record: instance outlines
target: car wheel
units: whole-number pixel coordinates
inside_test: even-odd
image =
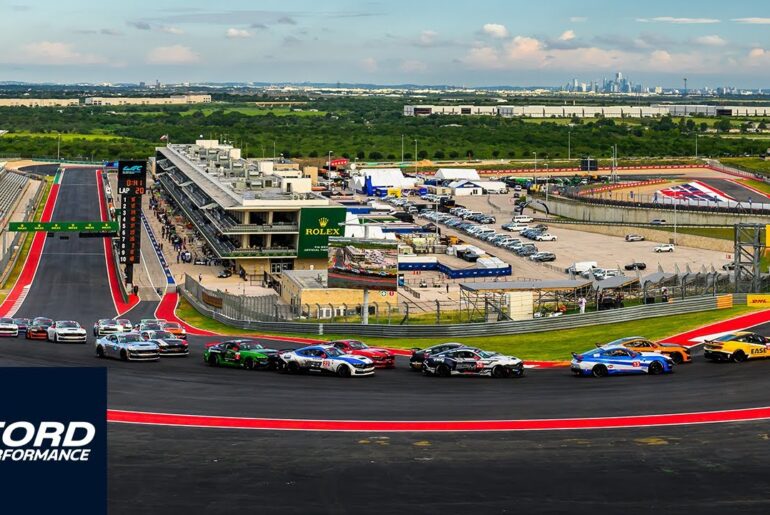
[[[670,356],[674,363],[678,365],[683,363],[684,359],[681,353],[677,352],[675,352],[670,354]]]
[[[509,376],[508,371],[505,367],[498,365],[492,368],[491,374],[493,378],[504,378]]]
[[[249,370],[253,370],[255,369],[255,365],[253,359],[249,358],[247,358],[244,362],[244,367]]]
[[[732,356],[732,360],[737,363],[743,362],[747,359],[746,355],[743,351],[739,350],[735,352],[734,352]]]
[[[436,369],[436,375],[440,377],[450,377],[451,373],[451,372],[450,368],[446,365],[444,364],[440,364]]]
[[[347,378],[351,376],[351,372],[350,368],[346,365],[340,365],[337,370],[337,375],[340,377]]]
[[[211,366],[217,366],[219,365],[219,361],[216,354],[210,354],[207,360],[207,363]]]
[[[297,362],[291,361],[287,363],[286,367],[286,371],[291,374],[296,374],[300,372],[300,368]]]
[[[124,349],[120,351],[120,359],[124,361],[128,361],[128,355],[125,349]]]
[[[663,373],[663,366],[660,362],[656,360],[651,362],[648,366],[648,374],[651,375],[658,375],[662,373]]]
[[[59,343],[58,334],[59,333],[55,333],[54,332],[53,343]]]
[[[592,369],[592,373],[594,377],[606,377],[608,374],[608,370],[605,365],[597,365]]]
[[[96,356],[99,358],[103,358],[105,357],[104,348],[100,345],[96,347]]]

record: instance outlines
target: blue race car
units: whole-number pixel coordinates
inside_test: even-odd
[[[335,347],[327,345],[315,345],[280,353],[281,364],[280,368],[290,373],[309,372],[324,372],[333,373],[341,377],[356,377],[374,375],[374,364],[372,360],[366,357],[353,354],[345,354]]]
[[[644,352],[637,352],[621,346],[605,346],[589,350],[581,354],[572,353],[573,359],[571,363],[571,371],[577,376],[583,376],[604,377],[610,375],[635,374],[644,374],[655,375],[673,372],[674,363],[671,358],[663,354]]]

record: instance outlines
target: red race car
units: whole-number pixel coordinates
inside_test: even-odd
[[[25,335],[26,339],[43,340],[47,340],[48,333],[47,332],[48,328],[53,324],[53,320],[42,317],[36,317],[28,327]]]
[[[395,355],[387,349],[371,347],[360,341],[356,340],[336,340],[328,343],[346,354],[353,354],[363,356],[371,359],[374,363],[375,368],[395,368]]]

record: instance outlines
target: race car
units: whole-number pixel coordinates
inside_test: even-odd
[[[157,361],[160,357],[160,348],[157,343],[150,341],[144,341],[138,333],[118,333],[104,336],[96,340],[95,345],[95,350],[97,357],[102,358],[110,357],[126,361]]]
[[[354,354],[367,357],[373,361],[375,368],[395,368],[395,355],[390,351],[384,348],[380,348],[370,347],[361,341],[355,340],[335,340],[328,343],[345,354]]]
[[[669,356],[653,352],[637,352],[621,346],[605,346],[589,350],[581,354],[572,353],[571,370],[575,376],[583,376],[604,377],[610,375],[635,374],[644,374],[655,375],[673,372],[674,362]]]
[[[32,322],[31,319],[27,318],[13,318],[14,322],[17,326],[20,333],[26,333],[28,329]]]
[[[729,333],[714,339],[706,341],[704,345],[704,358],[715,361],[728,361],[741,362],[751,359],[770,357],[770,340],[763,336],[755,333],[744,331]]]
[[[82,328],[78,322],[67,320],[60,320],[62,321],[57,321],[48,328],[48,332],[47,339],[55,343],[86,343],[87,337],[86,330]]]
[[[117,320],[113,319],[101,319],[94,323],[93,330],[93,335],[97,337],[115,333],[122,332],[123,328]]]
[[[611,347],[622,346],[628,349],[638,352],[657,352],[669,356],[675,364],[690,363],[692,359],[689,348],[680,345],[674,344],[659,343],[648,340],[640,336],[634,336],[617,339],[601,347]]]
[[[242,367],[250,370],[261,369],[272,369],[277,368],[279,359],[277,350],[264,348],[261,344],[248,340],[233,340],[214,344],[206,347],[203,354],[203,361],[212,366],[219,366]]]
[[[289,373],[296,373],[303,372],[332,373],[342,377],[353,377],[370,376],[374,374],[374,364],[372,360],[364,356],[353,354],[354,355],[345,354],[335,347],[326,345],[317,345],[284,352],[280,356],[283,363],[282,369]]]
[[[6,317],[2,317],[4,318],[0,318],[0,336],[7,337],[17,337],[19,333],[19,327],[14,323],[14,319]]]
[[[189,355],[189,347],[187,341],[174,337],[167,337],[163,338],[159,338],[141,339],[144,341],[155,343],[158,345],[160,354],[162,356],[175,356],[184,357]]]
[[[26,339],[31,340],[47,340],[48,336],[48,327],[53,323],[50,319],[46,319],[36,318],[32,322],[28,327],[25,336]],[[46,320],[50,322],[48,325],[45,321]]]
[[[166,322],[161,325],[163,330],[173,334],[178,338],[185,339],[187,338],[186,330],[182,325],[177,322]]]
[[[47,332],[47,329],[54,323],[52,319],[44,317],[35,317],[32,322],[33,325],[36,325],[45,328]]]
[[[158,331],[163,330],[162,325],[156,322],[140,322],[138,329],[139,332],[148,331]]]
[[[122,318],[118,318],[120,319],[116,319],[116,320],[121,327],[123,332],[129,332],[133,331],[133,325],[130,320]]]
[[[461,347],[430,356],[424,360],[422,368],[424,374],[430,376],[449,377],[455,375],[465,375],[486,376],[495,378],[520,377],[524,375],[523,361],[515,357],[468,347]]]
[[[412,348],[412,354],[410,358],[410,366],[413,370],[418,371],[422,370],[422,364],[426,358],[432,355],[441,353],[450,350],[466,346],[459,343],[450,342],[436,345],[424,349]]]

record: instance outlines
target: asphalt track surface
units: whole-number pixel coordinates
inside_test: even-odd
[[[699,181],[727,194],[734,198],[738,202],[748,203],[749,199],[754,203],[770,202],[766,196],[762,194],[744,187],[736,182],[724,179],[717,179],[708,178],[704,179],[698,179]]]
[[[231,513],[237,510],[262,513],[504,513],[605,512],[650,513],[770,513],[770,423],[765,421],[656,428],[507,433],[320,433],[256,431],[109,424],[109,493],[111,513]],[[110,409],[230,416],[376,420],[451,420],[586,417],[687,412],[766,406],[770,397],[770,363],[710,364],[699,359],[668,376],[576,379],[563,369],[530,371],[526,378],[510,380],[426,378],[407,369],[401,357],[395,370],[379,371],[374,377],[344,380],[335,377],[301,376],[208,367],[201,359],[203,345],[219,337],[190,337],[191,356],[152,363],[99,362],[93,355],[93,345],[62,345],[19,339],[0,340],[0,366],[108,366]],[[17,316],[45,316],[76,319],[89,329],[95,319],[114,315],[101,240],[48,238],[34,284]],[[94,170],[67,169],[60,191],[53,221],[98,219],[99,212]],[[157,304],[142,302],[127,315],[133,320],[151,317]],[[294,345],[265,340],[266,347],[286,348]],[[770,335],[770,324],[760,331]]]

